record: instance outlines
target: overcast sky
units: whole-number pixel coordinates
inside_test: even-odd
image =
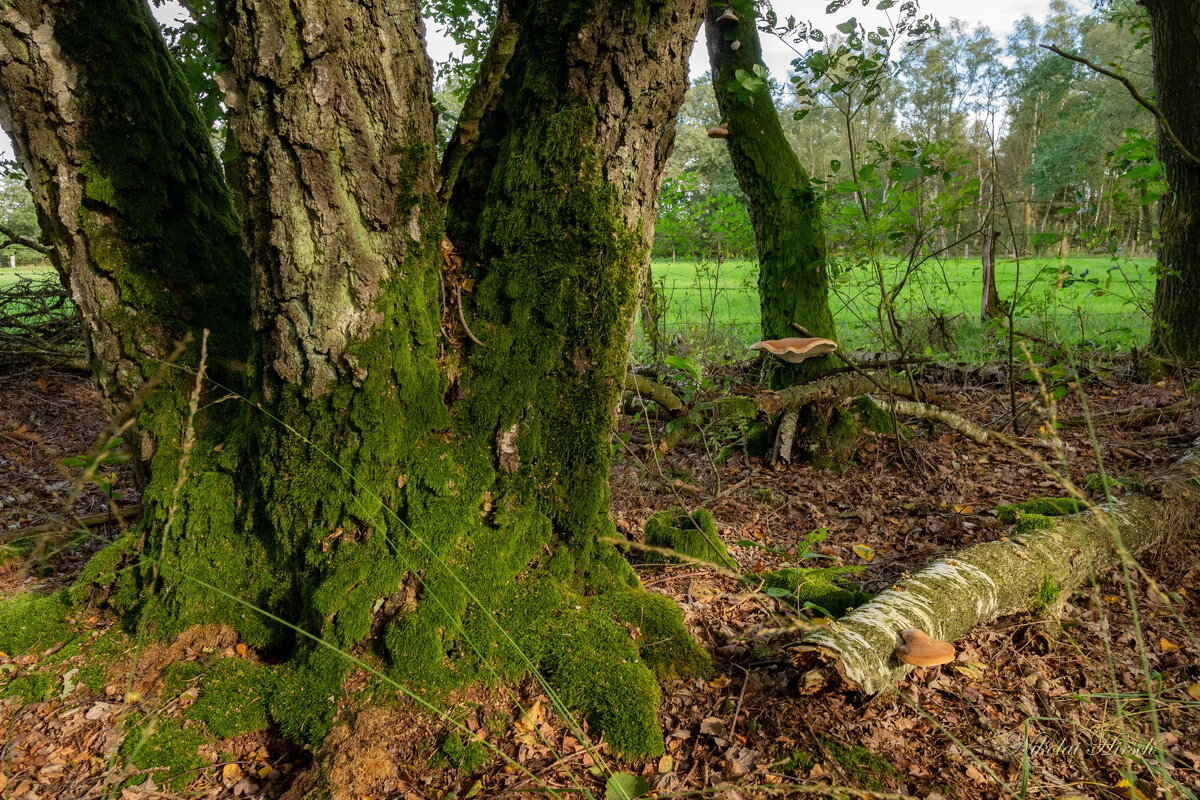
[[[1014,23],[1026,14],[1040,19],[1048,10],[1050,0],[949,0],[921,0],[921,9],[946,23],[952,17],[962,19],[971,25],[987,25],[1001,42],[1013,29]],[[774,8],[782,19],[792,14],[800,20],[809,20],[826,29],[832,28],[831,23],[855,15],[865,20],[872,12],[853,1],[834,18],[825,22],[823,10],[826,0],[775,0]],[[794,53],[786,44],[772,37],[763,37],[764,57],[771,72],[778,79],[786,79]],[[428,48],[435,61],[443,60],[452,51],[453,43],[439,33],[435,24],[428,25]],[[169,2],[155,10],[155,15],[163,22],[173,21],[185,13],[177,3]],[[696,47],[691,63],[692,76],[708,70],[706,50],[702,43]],[[11,158],[11,149],[6,135],[0,138],[0,157]],[[1087,10],[1091,4],[1078,0],[1071,0],[1080,10]]]
[[[1001,42],[1013,29],[1014,23],[1026,14],[1040,19],[1048,10],[1050,0],[929,0],[921,0],[920,5],[924,13],[931,14],[944,23],[953,17],[964,20],[971,26],[986,25]],[[863,7],[861,2],[854,0],[830,20],[825,20],[824,9],[827,0],[774,0],[773,6],[781,19],[791,15],[800,20],[808,20],[825,29],[833,28],[828,21],[841,21],[853,15],[863,19],[880,19],[882,14]],[[784,43],[773,37],[763,37],[764,56],[771,73],[781,80],[786,78],[794,52]],[[435,61],[444,60],[453,48],[453,42],[441,35],[435,24],[428,24],[428,48]],[[695,50],[691,64],[693,77],[708,70],[707,55],[701,44]],[[173,1],[155,12],[164,21],[176,18],[186,12]],[[1082,11],[1090,9],[1090,3],[1085,0],[1069,0]]]

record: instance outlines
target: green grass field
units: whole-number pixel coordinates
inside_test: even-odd
[[[1001,300],[1010,302],[1017,291],[1017,328],[1033,335],[1060,342],[1102,349],[1118,349],[1141,343],[1146,338],[1153,287],[1153,259],[1126,259],[1116,262],[1106,258],[1074,256],[1062,261],[1058,258],[1031,258],[997,263],[997,282]],[[652,264],[653,275],[668,301],[665,325],[668,336],[681,335],[695,345],[735,350],[758,339],[757,271],[755,262],[731,261],[720,265],[656,259]],[[897,314],[917,349],[979,356],[989,347],[979,315],[982,291],[980,261],[959,259],[927,264],[908,283],[897,298]],[[843,344],[849,348],[880,348],[880,288],[866,271],[847,271],[835,281],[833,306]],[[885,273],[885,283],[890,287],[898,275]]]
[[[1117,262],[1099,257],[1073,256],[1062,262],[1057,258],[1029,258],[1017,263],[1005,260],[997,264],[997,281],[1001,299],[1010,302],[1016,289],[1019,296],[1017,329],[1046,339],[1101,350],[1116,350],[1145,342],[1154,283],[1154,259],[1127,259]],[[689,261],[654,260],[651,266],[656,283],[662,287],[667,303],[665,326],[668,337],[681,336],[691,347],[737,355],[759,338],[756,262],[731,260],[719,266]],[[960,259],[928,264],[906,286],[897,299],[897,313],[916,350],[953,354],[970,359],[985,358],[996,349],[995,339],[989,340],[978,315],[982,290],[980,262]],[[833,306],[844,348],[882,349],[878,316],[880,290],[864,271],[847,271],[835,281]],[[51,278],[54,273],[49,265],[0,269],[0,290],[23,278]]]
[[[53,269],[48,263],[39,265],[25,265],[12,268],[5,266],[0,267],[0,290],[25,278],[41,279],[46,278],[52,278],[55,274]]]

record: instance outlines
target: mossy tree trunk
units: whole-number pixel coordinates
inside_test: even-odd
[[[1151,22],[1155,97],[1159,109],[1192,158],[1180,151],[1158,127],[1158,156],[1163,162],[1170,191],[1162,200],[1158,257],[1160,271],[1156,286],[1150,347],[1153,353],[1172,362],[1200,363],[1200,270],[1200,165],[1193,160],[1200,152],[1200,6],[1193,0],[1144,0]]]
[[[705,25],[715,95],[728,130],[727,145],[740,186],[746,194],[760,262],[759,283],[762,337],[767,340],[797,336],[793,323],[798,323],[815,335],[836,340],[836,328],[830,308],[825,234],[821,219],[821,202],[813,190],[809,176],[786,139],[775,105],[766,87],[750,93],[738,87],[738,72],[754,76],[756,67],[766,75],[756,21],[745,2],[738,4],[740,19],[735,23],[717,21],[728,6],[718,3],[708,6]],[[773,386],[780,389],[800,380],[814,378],[835,367],[832,357],[826,356],[792,365],[782,365],[773,375]]]
[[[249,273],[233,205],[183,77],[166,50],[147,6],[136,0],[50,0],[40,3],[13,3],[0,9],[0,123],[13,139],[17,158],[27,175],[51,261],[63,279],[82,318],[94,374],[112,414],[128,406],[182,338],[212,330],[212,349],[244,361],[251,346]],[[169,370],[148,404],[180,419],[186,404],[186,374]],[[153,458],[159,436],[178,440],[178,424],[162,430],[143,426],[141,436],[130,442],[141,461]],[[241,386],[236,363],[216,359],[210,370],[229,386]],[[182,365],[196,365],[195,352],[184,357]]]
[[[180,445],[187,394],[138,418],[142,429],[162,433],[145,494],[151,506],[138,543],[143,568],[127,572],[110,601],[134,619],[166,634],[200,622],[232,623],[247,642],[289,657],[272,703],[285,732],[312,742],[322,738],[346,662],[330,650],[307,643],[259,612],[274,614],[345,650],[357,648],[430,698],[468,681],[512,679],[537,668],[570,708],[587,716],[621,751],[645,756],[663,748],[655,717],[659,679],[702,672],[707,663],[672,603],[640,590],[636,576],[607,538],[616,534],[608,515],[609,448],[640,280],[647,264],[657,193],[703,0],[512,3],[504,12],[519,31],[503,82],[452,187],[447,246],[434,151],[431,74],[415,4],[401,0],[364,4],[342,0],[220,0],[235,168],[247,261],[238,254],[225,290],[242,304],[228,321],[204,306],[190,329],[212,328],[211,363],[241,363],[244,371],[205,388],[193,446]],[[234,218],[206,139],[173,139],[167,119],[192,134],[203,130],[141,3],[61,0],[46,6],[47,27],[32,31],[26,14],[3,12],[10,25],[1,84],[13,116],[8,70],[39,36],[55,69],[40,77],[42,90],[82,65],[100,75],[69,111],[82,131],[68,146],[72,175],[30,171],[31,180],[72,185],[89,172],[110,177],[116,209],[134,203],[133,192],[164,192],[156,173],[130,169],[120,153],[88,147],[92,135],[149,116],[160,128],[138,148],[150,159],[202,163],[229,226]],[[146,259],[147,278],[120,300],[133,315],[157,306],[165,280]],[[129,69],[127,29],[146,30],[134,53],[146,78],[133,94],[102,71]],[[141,243],[115,220],[79,234],[89,252],[105,241],[133,250]],[[92,61],[80,65],[59,39],[66,19],[95,34]],[[29,137],[25,162],[50,164],[58,154]],[[178,284],[182,302],[206,285],[197,277]],[[39,209],[77,220],[79,209],[59,210],[42,194]],[[232,386],[256,402],[223,402]],[[45,111],[26,110],[32,127]]]

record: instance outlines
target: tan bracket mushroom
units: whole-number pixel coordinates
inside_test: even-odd
[[[837,348],[837,344],[831,340],[817,337],[809,338],[793,338],[759,341],[750,346],[750,349],[764,351],[773,355],[788,363],[795,364],[811,358],[827,355],[834,352]]]
[[[740,20],[732,8],[726,8],[725,10],[716,20],[719,25],[737,24]]]
[[[895,649],[895,655],[901,661],[907,664],[920,667],[935,666],[950,663],[956,657],[956,650],[953,644],[933,639],[920,629],[908,628],[899,632],[906,643]]]
[[[725,139],[729,137],[728,122],[723,121],[708,131],[709,138],[718,138]]]

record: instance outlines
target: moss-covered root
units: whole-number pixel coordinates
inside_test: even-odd
[[[738,566],[717,534],[713,514],[702,509],[690,515],[682,507],[673,507],[651,516],[645,523],[645,545],[694,560],[736,570]],[[680,560],[671,555],[651,550],[645,555],[648,562],[669,562],[676,563]]]
[[[997,506],[994,510],[998,518],[1006,524],[1014,524],[1020,522],[1023,517],[1030,515],[1035,515],[1043,517],[1058,517],[1081,513],[1086,510],[1086,504],[1074,498],[1048,497],[1043,497],[1012,504]]]
[[[833,685],[875,694],[901,678],[912,668],[897,661],[893,654],[902,628],[920,628],[936,638],[952,642],[979,624],[1007,614],[1031,610],[1044,602],[1046,585],[1068,593],[1092,576],[1109,570],[1119,563],[1122,548],[1135,555],[1168,533],[1200,531],[1200,439],[1189,452],[1155,483],[1155,497],[1137,495],[1122,499],[1090,513],[1061,517],[1048,527],[1016,535],[1009,540],[978,544],[934,563],[882,593],[842,619],[806,637],[797,649],[796,662],[802,671],[801,689],[810,693]]]

